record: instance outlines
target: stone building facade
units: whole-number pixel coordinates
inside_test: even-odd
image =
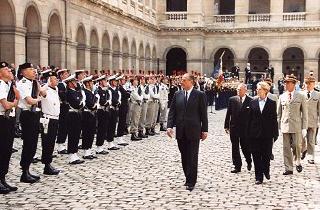
[[[169,74],[177,70],[185,70],[209,74],[223,52],[223,69],[229,69],[237,63],[243,70],[247,62],[251,63],[252,67],[256,73],[263,72],[270,63],[275,67],[276,77],[284,73],[294,73],[301,79],[312,70],[318,77],[320,48],[320,0],[139,0],[0,0],[0,59],[17,64],[28,61],[38,65],[53,65],[71,69],[84,69],[92,71],[108,70],[112,72],[121,70],[127,72],[157,72],[162,71]]]

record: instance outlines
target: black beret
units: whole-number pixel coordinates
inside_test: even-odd
[[[7,62],[3,61],[1,62],[0,63],[0,68],[10,67],[9,66],[9,64]]]
[[[33,64],[29,63],[25,63],[21,65],[20,64],[19,69],[24,70],[22,69],[33,68]]]

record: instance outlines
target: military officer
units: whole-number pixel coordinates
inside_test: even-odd
[[[165,131],[167,130],[166,126],[167,120],[167,116],[168,98],[169,90],[168,86],[168,82],[167,78],[162,78],[161,81],[159,88],[160,104],[160,120],[159,118],[160,126],[160,131]]]
[[[38,108],[38,104],[41,100],[40,95],[45,95],[36,79],[36,71],[31,63],[25,63],[19,66],[19,73],[17,73],[23,77],[17,84],[17,88],[20,93],[20,98],[18,106],[21,110],[20,119],[22,131],[23,147],[22,151],[20,164],[22,169],[22,174],[20,180],[22,182],[29,183],[33,183],[39,180],[40,177],[29,172],[29,168],[34,156],[36,153],[39,132],[40,122],[40,109]]]
[[[148,134],[147,136],[144,132],[146,119],[146,116],[148,108],[150,95],[149,91],[149,87],[146,83],[147,78],[141,77],[140,79],[140,83],[139,88],[141,89],[142,93],[143,99],[141,107],[141,112],[139,120],[138,130],[138,137],[141,138],[148,138]]]
[[[285,79],[286,92],[282,94],[279,98],[278,109],[278,118],[281,132],[283,133],[283,151],[284,159],[285,171],[282,175],[289,175],[293,174],[293,156],[295,157],[296,165],[296,170],[301,173],[302,169],[302,166],[300,161],[301,157],[301,145],[302,137],[305,137],[307,133],[308,119],[307,105],[305,96],[301,93],[295,90],[295,86],[297,81],[296,77],[293,75],[288,75]]]
[[[306,89],[304,92],[304,94],[307,99],[308,121],[307,133],[306,138],[302,138],[302,153],[301,157],[302,161],[305,158],[306,154],[307,152],[309,156],[308,163],[313,164],[314,164],[314,154],[315,144],[316,132],[318,125],[319,121],[320,109],[320,93],[314,90],[315,86],[316,79],[312,76],[308,76],[305,80],[306,85]]]
[[[43,87],[46,91],[46,95],[41,98],[41,106],[43,117],[39,120],[42,124],[43,128],[41,138],[42,136],[42,151],[41,162],[45,165],[43,173],[47,175],[58,175],[60,171],[56,169],[51,165],[52,161],[52,155],[54,150],[55,142],[57,135],[59,123],[60,106],[60,102],[58,90],[57,85],[58,85],[57,74],[50,69],[49,70],[42,72],[42,78],[48,81]]]
[[[9,164],[12,152],[14,136],[15,120],[14,116],[15,112],[12,110],[18,105],[19,94],[11,81],[15,78],[9,68],[9,64],[5,62],[0,62],[0,134],[1,138],[0,147],[0,194],[6,194],[12,191],[16,191],[17,187],[12,186],[7,183],[5,177],[8,172]]]
[[[68,70],[66,69],[62,69],[57,71],[57,74],[60,80],[57,87],[58,87],[58,91],[60,100],[60,105],[59,124],[58,129],[57,144],[57,148],[58,154],[67,154],[67,150],[65,144],[67,136],[67,115],[69,111],[69,106],[66,99],[66,94],[67,86],[65,82],[62,81],[64,80],[70,76]]]
[[[81,129],[81,113],[80,113],[83,109],[85,105],[85,100],[83,96],[82,92],[83,91],[78,88],[78,84],[76,80],[75,75],[72,75],[67,78],[63,81],[67,84],[67,89],[66,98],[68,105],[69,103],[70,108],[69,112],[67,116],[68,145],[69,163],[70,164],[80,164],[85,162],[79,158],[77,154],[78,152],[78,146],[80,137]]]
[[[131,138],[132,141],[137,141],[142,140],[142,137],[137,136],[138,126],[141,114],[141,108],[143,99],[142,90],[141,86],[138,86],[138,82],[137,78],[135,78],[131,80],[131,82],[133,87],[133,91],[132,91],[130,96],[130,100],[132,104],[132,110],[131,108],[132,113],[131,124],[130,128]]]
[[[108,88],[108,83],[105,75],[101,76],[95,80],[99,85],[95,93],[99,95],[98,99],[99,99],[97,114],[97,131],[96,144],[97,148],[96,150],[96,154],[100,154],[105,155],[109,153],[103,149],[103,145],[107,135],[107,130],[109,122],[109,108],[111,104],[111,92]]]

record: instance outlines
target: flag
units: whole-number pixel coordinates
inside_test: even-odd
[[[222,59],[225,52],[224,50],[220,57],[217,63],[212,72],[211,77],[217,79],[218,77],[219,79],[222,74],[223,76],[222,67]]]

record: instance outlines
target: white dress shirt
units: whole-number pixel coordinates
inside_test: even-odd
[[[258,101],[259,99],[259,107],[261,112],[261,114],[263,110],[267,99],[267,97],[263,99],[262,100],[259,96]]]

